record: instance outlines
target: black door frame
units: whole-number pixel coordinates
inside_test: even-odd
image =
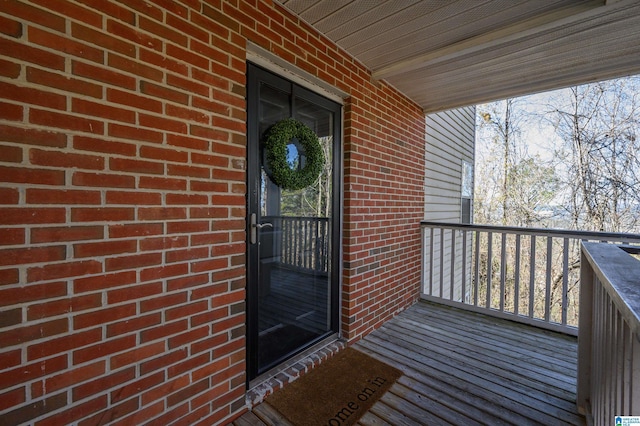
[[[258,244],[251,244],[250,238],[251,230],[250,218],[252,213],[257,213],[259,209],[261,156],[259,146],[260,141],[259,128],[259,91],[261,82],[290,94],[290,99],[301,98],[334,112],[333,133],[334,137],[333,150],[333,168],[332,183],[333,187],[331,243],[330,300],[330,331],[317,339],[289,354],[289,358],[317,342],[335,333],[339,333],[340,307],[341,238],[342,210],[342,105],[339,104],[270,71],[248,62],[247,67],[247,210],[246,214],[247,254],[247,304],[247,349],[246,353],[247,365],[247,384],[265,371],[259,371],[257,346],[258,342],[258,303],[259,259]],[[293,104],[291,110],[295,111]]]

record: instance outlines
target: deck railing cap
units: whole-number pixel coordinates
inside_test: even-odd
[[[616,306],[630,326],[634,333],[640,332],[640,261],[627,254],[621,247],[609,244],[582,242],[583,251],[594,272],[606,290]]]
[[[420,222],[422,227],[438,227],[463,230],[470,230],[491,232],[504,233],[511,233],[525,235],[547,236],[564,237],[595,241],[622,241],[632,243],[640,243],[640,234],[590,231],[569,230],[565,229],[543,228],[534,228],[494,225],[482,224],[469,224],[442,222],[425,221]]]

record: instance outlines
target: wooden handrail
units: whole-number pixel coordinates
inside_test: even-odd
[[[550,236],[553,237],[564,237],[576,239],[593,241],[636,242],[640,243],[640,234],[603,232],[595,231],[584,231],[548,228],[529,228],[497,225],[477,224],[445,223],[447,222],[420,221],[422,226],[433,227],[445,227],[449,229],[469,230],[480,231],[489,231],[499,233],[507,233],[525,235]]]

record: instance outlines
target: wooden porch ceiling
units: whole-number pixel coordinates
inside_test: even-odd
[[[426,113],[611,78],[640,73],[640,2],[636,0],[391,0],[380,1],[360,0],[331,1],[327,0],[276,0],[350,53],[373,71],[373,78],[386,80],[422,106]]]
[[[411,307],[353,346],[399,369],[404,374],[392,387],[359,421],[358,425],[510,425],[584,425],[586,420],[576,411],[577,338],[538,329],[533,327],[430,303],[422,302]],[[265,401],[234,423],[235,426],[258,425],[289,425],[287,421],[270,405],[268,397]]]

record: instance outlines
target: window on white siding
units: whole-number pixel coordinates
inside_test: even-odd
[[[473,188],[473,164],[463,160],[462,163],[461,190],[461,223],[472,223],[472,210]]]

